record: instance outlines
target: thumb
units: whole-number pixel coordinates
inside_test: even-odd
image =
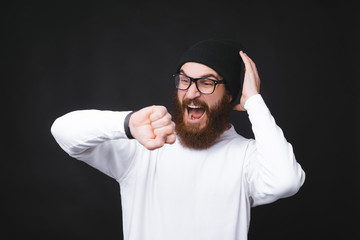
[[[149,150],[154,150],[163,146],[164,146],[166,139],[166,137],[162,135],[159,135],[158,137],[157,135],[155,139],[151,139],[147,140],[145,144],[143,145]]]

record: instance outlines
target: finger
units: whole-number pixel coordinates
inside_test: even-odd
[[[148,150],[154,150],[161,147],[165,144],[165,137],[161,136],[157,136],[155,139],[151,139],[147,141],[144,145]]]
[[[167,113],[168,113],[167,109],[163,106],[152,106],[152,113],[150,115],[150,121],[154,122],[155,121],[159,120],[161,118]]]
[[[240,55],[243,61],[245,66],[245,73],[246,71],[246,70],[253,71],[254,71],[254,67],[256,70],[256,68],[255,64],[247,54],[241,51],[240,50]]]
[[[147,141],[144,145],[148,150],[155,150],[155,149],[163,147],[166,143],[169,144],[173,144],[176,140],[176,138],[175,134],[171,134],[166,136],[161,134],[162,135],[157,135],[155,139],[151,139]]]
[[[158,120],[155,121],[151,123],[152,127],[155,129],[155,128],[159,128],[171,124],[171,120],[172,118],[170,114],[168,113],[165,114],[165,115]]]
[[[244,54],[241,50],[240,55],[241,55],[245,65],[245,72],[247,76],[251,76],[255,78],[256,81],[260,81],[258,71],[256,65],[252,60],[245,52]],[[247,70],[249,71],[246,71]]]
[[[258,74],[258,72],[255,62],[253,62],[253,60],[249,57],[248,57],[252,70],[257,76]]]
[[[244,63],[246,69],[250,69],[251,65],[250,61],[249,60],[249,56],[248,58],[247,54],[242,51],[240,51],[240,55]]]
[[[154,134],[157,136],[167,136],[173,134],[174,134],[174,128],[173,124],[169,124],[169,125],[160,128],[154,129]]]
[[[170,134],[172,135],[168,135],[166,138],[166,139],[165,143],[169,144],[173,144],[176,140],[176,138],[175,134]]]
[[[166,141],[167,136],[165,135],[157,135],[154,141],[153,142],[153,143],[156,148],[160,148],[160,147],[164,146],[164,145]]]

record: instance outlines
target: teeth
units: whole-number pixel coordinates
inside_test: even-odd
[[[193,109],[197,109],[202,108],[200,106],[190,105],[186,106],[190,109],[192,109],[188,111],[188,112],[190,119],[193,119],[192,112],[191,110]]]
[[[192,106],[188,105],[188,107],[193,109],[200,108],[202,107],[196,106]]]

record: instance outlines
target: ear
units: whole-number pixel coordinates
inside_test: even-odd
[[[225,92],[224,97],[228,98],[229,103],[233,102],[232,101],[232,95],[230,91],[229,91],[227,87],[225,87]]]

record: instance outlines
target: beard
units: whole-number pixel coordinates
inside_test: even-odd
[[[223,132],[231,127],[230,122],[231,103],[231,99],[229,95],[225,94],[223,98],[214,106],[210,108],[206,103],[197,99],[184,99],[181,104],[177,94],[177,91],[175,91],[173,99],[173,105],[172,114],[173,120],[175,124],[175,131],[180,140],[181,144],[187,148],[198,149],[206,149],[214,145],[216,141]],[[187,106],[191,103],[197,106],[201,106],[205,111],[206,117],[206,122],[204,127],[200,129],[200,124],[187,124],[184,119],[185,113]]]

